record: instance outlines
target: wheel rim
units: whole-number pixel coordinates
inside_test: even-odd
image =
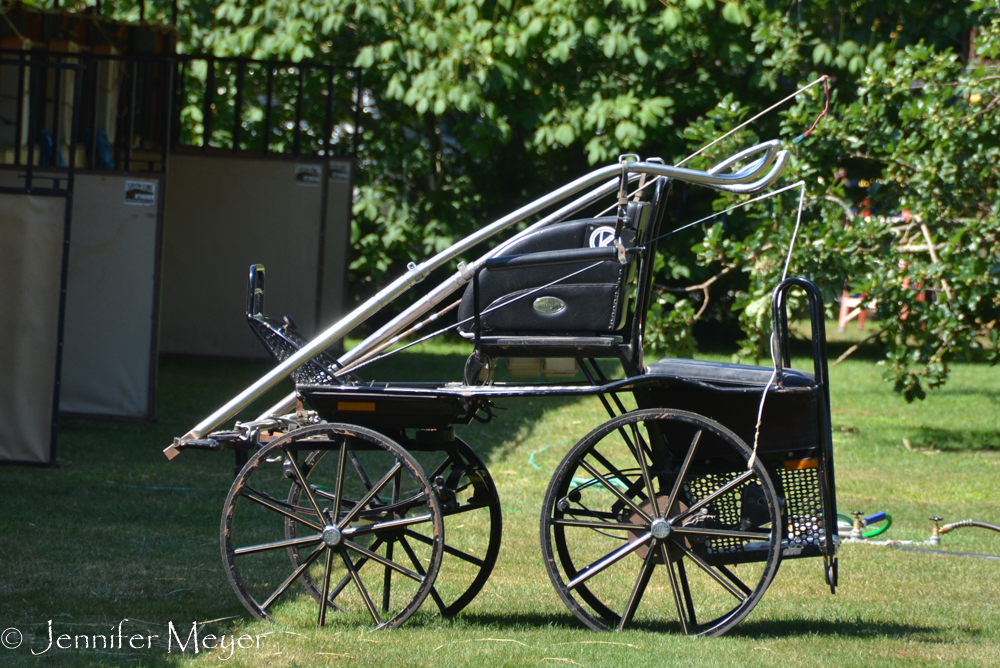
[[[622,629],[630,625],[660,626],[673,623],[686,635],[721,635],[740,622],[758,602],[777,571],[780,553],[780,507],[771,480],[759,459],[748,469],[751,450],[737,436],[712,420],[690,413],[662,408],[629,412],[600,426],[575,445],[560,464],[548,488],[542,510],[541,539],[545,566],[559,595],[575,615],[592,629]]]
[[[439,452],[417,453],[418,461],[425,462],[424,470],[433,472],[428,476],[441,494],[439,498],[444,519],[444,553],[441,567],[430,594],[442,616],[454,616],[473,601],[486,583],[496,563],[500,548],[502,533],[502,509],[494,482],[482,460],[469,445],[457,438],[453,445],[446,451],[442,460]]]
[[[247,609],[258,618],[305,618],[324,626],[333,610],[343,614],[344,621],[396,627],[413,614],[431,590],[441,562],[443,523],[439,502],[419,464],[395,442],[370,430],[348,425],[318,425],[296,431],[263,447],[241,470],[227,497],[222,524],[222,555],[230,583]],[[426,536],[424,543],[405,539],[404,531]],[[301,596],[302,586],[310,596]]]
[[[494,568],[500,548],[502,529],[502,512],[495,485],[482,460],[464,441],[457,439],[441,451],[410,452],[421,465],[438,494],[444,524],[441,567],[428,594],[442,616],[453,616],[466,607],[482,589]],[[310,594],[319,602],[320,585],[306,573],[301,579]],[[411,546],[415,543],[427,544],[430,537],[413,529],[403,532]],[[325,453],[313,452],[305,460],[301,469],[308,480],[315,462]],[[413,566],[405,547],[396,539],[387,546],[388,553],[403,554]],[[293,565],[298,566],[309,554],[291,547]],[[298,504],[301,487],[293,484],[287,503]],[[292,539],[296,534],[295,523],[289,520],[287,536]]]

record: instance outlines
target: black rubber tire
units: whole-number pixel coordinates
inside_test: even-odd
[[[456,437],[454,453],[445,453],[445,459],[437,464],[431,482],[436,485],[434,477],[442,478],[449,495],[458,490],[458,505],[440,500],[445,523],[444,540],[444,554],[440,571],[431,595],[442,616],[454,616],[471,603],[486,584],[496,564],[502,540],[502,509],[495,484],[484,462],[468,444]],[[482,540],[482,527],[487,523],[486,540]],[[472,538],[466,536],[478,529],[479,535]]]
[[[694,413],[668,409],[643,409],[623,414],[599,426],[575,445],[558,466],[545,494],[541,518],[541,542],[544,564],[557,593],[574,615],[594,630],[622,629],[638,622],[654,629],[675,618],[684,634],[718,636],[732,629],[754,608],[773,579],[780,562],[781,511],[773,483],[758,458],[747,468],[753,452],[741,439],[720,424]],[[651,577],[660,572],[659,586],[650,588]],[[644,601],[641,619],[634,617]],[[664,615],[673,608],[677,615]],[[650,601],[650,590],[658,600]],[[640,456],[633,444],[640,444]]]
[[[369,429],[347,424],[321,424],[298,429],[262,447],[240,471],[227,496],[221,523],[221,550],[227,576],[241,602],[256,618],[273,619],[277,607],[292,619],[301,614],[301,597],[288,596],[296,582],[319,583],[326,596],[313,586],[304,587],[319,609],[317,623],[324,626],[329,609],[344,611],[347,623],[372,621],[377,628],[400,626],[417,610],[429,594],[441,564],[443,552],[443,517],[436,493],[416,460],[394,441]],[[410,559],[403,563],[389,549],[404,530],[418,530],[429,539],[407,555]],[[365,459],[372,477],[366,480],[348,461],[352,456]],[[383,605],[381,612],[369,593],[382,580]],[[312,460],[308,477],[299,462],[306,451]],[[342,565],[343,575],[337,585],[331,589],[332,577]],[[356,595],[337,597],[351,590]],[[331,466],[318,466],[325,458]],[[382,495],[392,489],[389,501]],[[287,503],[293,496],[301,502]]]
[[[500,548],[502,533],[502,510],[494,482],[481,458],[462,439],[456,439],[443,450],[423,450],[410,452],[423,466],[439,496],[444,522],[442,564],[429,595],[442,616],[455,616],[471,602],[486,583],[496,563]],[[308,574],[303,574],[301,582],[318,602],[321,589]],[[307,479],[315,462],[324,453],[314,452],[307,456],[301,467]],[[289,493],[288,504],[298,504],[300,487],[294,484]],[[290,519],[287,523],[286,536],[293,539],[297,528]],[[412,531],[407,537],[419,542],[426,542],[427,537]],[[293,548],[293,565],[298,566],[302,557]],[[484,525],[487,529],[485,542],[480,539]]]

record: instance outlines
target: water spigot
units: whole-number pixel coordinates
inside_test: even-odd
[[[929,518],[932,523],[931,535],[928,541],[929,544],[934,545],[939,545],[941,532],[939,523],[944,519],[939,516],[932,516]]]
[[[863,526],[861,516],[863,515],[863,511],[851,511],[850,513],[853,517],[853,524],[850,536],[850,540],[863,540],[863,536],[862,532]]]

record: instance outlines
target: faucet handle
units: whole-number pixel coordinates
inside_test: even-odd
[[[856,510],[849,513],[853,516],[853,524],[851,534],[851,540],[862,540],[862,528],[863,528],[861,516],[863,515],[863,511]]]
[[[941,532],[939,523],[944,519],[939,516],[932,516],[928,518],[932,523],[932,531],[929,542],[934,545],[938,545],[940,542],[940,538]]]

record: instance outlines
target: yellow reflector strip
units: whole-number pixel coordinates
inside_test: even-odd
[[[786,461],[784,463],[785,470],[799,470],[817,468],[818,466],[818,459],[813,458],[809,459]]]
[[[337,407],[337,411],[368,412],[375,412],[375,402],[338,402]]]

